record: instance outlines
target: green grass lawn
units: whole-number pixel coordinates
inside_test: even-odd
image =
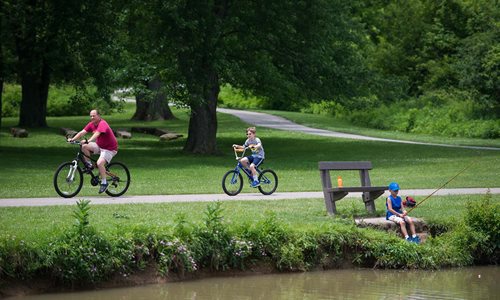
[[[278,191],[321,191],[321,185],[317,167],[318,161],[329,160],[347,161],[352,160],[371,160],[374,168],[370,173],[373,185],[384,185],[397,180],[403,189],[420,188],[436,188],[463,169],[466,164],[474,164],[446,187],[499,187],[500,151],[494,151],[362,141],[313,136],[300,133],[258,128],[257,135],[262,139],[266,152],[266,160],[264,167],[275,169],[280,179]],[[173,110],[178,120],[146,123],[130,121],[134,108],[130,103],[122,113],[104,117],[113,128],[129,128],[133,126],[155,126],[184,134],[184,138],[169,142],[160,142],[157,136],[134,133],[131,140],[119,139],[119,152],[114,160],[124,162],[131,170],[132,182],[127,195],[211,193],[222,193],[221,180],[225,172],[236,165],[231,147],[233,143],[243,144],[246,125],[231,115],[218,114],[218,147],[221,154],[214,156],[186,154],[182,150],[187,134],[188,115],[185,110]],[[8,130],[17,123],[17,119],[5,118],[0,133],[0,198],[57,196],[52,183],[53,174],[59,164],[73,159],[77,151],[76,146],[67,144],[59,131],[59,127],[69,127],[79,131],[88,121],[88,116],[47,118],[49,129],[31,129],[29,138],[22,139],[11,137]],[[360,184],[357,171],[344,171],[331,176],[343,175],[344,186]],[[97,195],[97,188],[90,185],[88,177],[79,196]],[[254,192],[249,187],[245,186],[242,192]],[[485,141],[485,145],[489,145],[490,141]]]
[[[224,221],[235,226],[243,226],[256,223],[266,218],[270,212],[275,214],[280,221],[295,229],[310,229],[343,219],[348,222],[352,222],[352,216],[365,216],[366,212],[361,200],[357,198],[346,198],[337,203],[338,214],[335,219],[327,216],[323,199],[303,199],[264,201],[231,201],[222,203]],[[192,202],[190,203],[133,204],[123,205],[91,205],[90,216],[90,222],[98,231],[110,236],[118,236],[127,232],[142,230],[149,232],[159,232],[171,230],[179,216],[184,216],[189,224],[199,224],[203,219],[208,204],[204,202]],[[14,235],[20,239],[28,241],[49,241],[62,234],[75,223],[72,213],[77,207],[73,206],[27,207],[8,207],[0,208],[0,227],[3,234]],[[482,195],[462,195],[458,196],[440,196],[432,197],[412,212],[410,216],[424,218],[429,221],[447,224],[462,218],[467,203],[478,200]],[[383,199],[379,198],[376,202],[377,213],[384,216],[385,206]],[[493,203],[500,203],[500,195],[491,195]]]

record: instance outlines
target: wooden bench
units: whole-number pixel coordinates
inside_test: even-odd
[[[320,173],[326,208],[329,214],[336,214],[336,207],[335,202],[345,197],[351,192],[362,192],[362,198],[369,213],[375,213],[375,199],[381,196],[388,188],[388,186],[371,186],[369,172],[372,168],[372,163],[369,161],[319,161],[319,167]],[[332,170],[359,170],[361,186],[357,187],[332,187],[330,172]]]

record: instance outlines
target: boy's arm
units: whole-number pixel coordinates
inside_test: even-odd
[[[261,148],[261,143],[256,143],[258,144],[250,144],[249,147],[252,148],[258,149]]]

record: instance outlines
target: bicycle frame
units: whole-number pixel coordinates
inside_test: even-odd
[[[246,151],[249,147],[246,147],[242,149],[244,150],[238,150],[235,148],[233,148],[235,155],[235,157],[238,162],[234,170],[239,174],[241,169],[247,176],[250,181],[253,181],[253,175],[251,174],[251,170],[246,168],[242,165],[241,161],[245,156]],[[262,172],[259,167],[262,163],[261,163],[257,166],[254,166],[257,172],[259,176]],[[238,152],[241,152],[241,156],[238,156]]]
[[[79,161],[84,167],[84,173],[85,173],[89,174],[92,178],[92,182],[93,182],[99,179],[99,174],[95,175],[92,171],[87,169],[85,164],[85,160],[84,157],[88,158],[92,163],[92,164],[96,166],[97,160],[91,157],[86,155],[82,150],[82,144],[78,142],[68,142],[71,144],[77,144],[79,145],[79,149],[77,153],[76,157],[73,161],[72,159],[73,166],[70,170],[68,174],[67,179],[72,181],[74,178],[75,173]],[[106,167],[106,174],[112,176],[117,176],[109,172]]]

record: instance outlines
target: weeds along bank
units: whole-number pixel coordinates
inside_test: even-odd
[[[116,277],[127,277],[147,268],[156,268],[158,275],[164,277],[194,275],[200,272],[244,270],[256,265],[266,265],[277,271],[305,271],[318,268],[363,267],[417,269],[433,269],[481,264],[497,264],[500,256],[500,206],[491,201],[491,195],[486,195],[469,206],[463,219],[452,224],[430,224],[434,235],[425,244],[419,245],[407,242],[391,234],[370,229],[362,229],[354,226],[351,219],[329,219],[313,229],[296,229],[279,221],[275,214],[269,214],[262,220],[253,224],[228,224],[223,217],[227,213],[221,203],[212,203],[207,206],[203,220],[198,224],[189,223],[181,215],[177,219],[174,226],[153,232],[144,227],[122,233],[118,236],[106,237],[90,224],[91,207],[88,200],[78,202],[73,214],[76,222],[66,232],[49,243],[25,242],[11,235],[0,236],[0,296],[8,283],[27,281],[47,280],[62,288],[90,287]]]

